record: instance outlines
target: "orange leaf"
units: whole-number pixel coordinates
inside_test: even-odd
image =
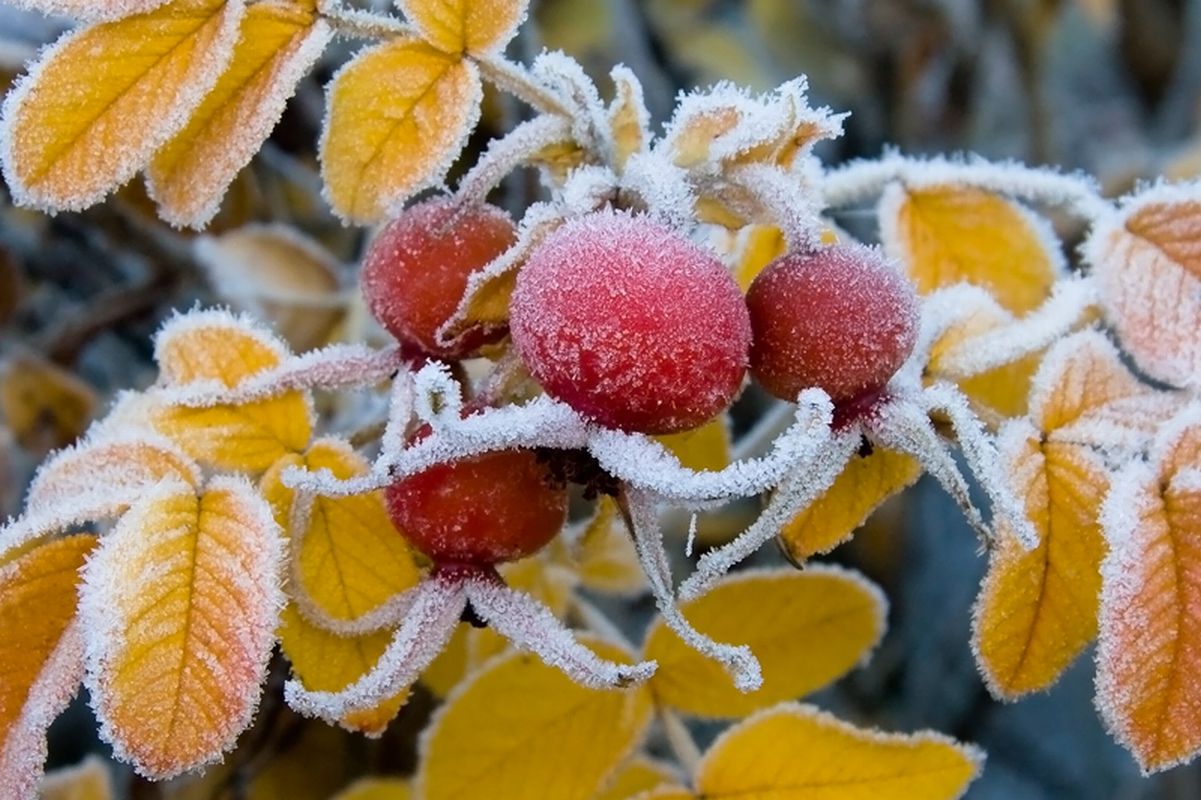
[[[70,444],[82,434],[97,405],[96,393],[90,386],[71,373],[43,359],[25,355],[20,355],[0,362],[0,412],[8,427],[23,448],[39,455]]]
[[[911,456],[876,446],[868,456],[853,456],[828,490],[805,510],[784,526],[779,535],[781,544],[793,562],[802,563],[814,555],[828,552],[849,538],[884,501],[914,483],[923,472],[917,461]]]
[[[1182,186],[1159,186],[1130,199],[1118,213],[1098,224],[1084,246],[1085,256],[1093,266],[1107,316],[1116,329],[1123,346],[1148,375],[1177,386],[1197,387],[1201,382],[1201,190],[1201,183]]]
[[[46,728],[75,695],[83,672],[83,643],[75,621],[78,573],[97,541],[94,535],[76,535],[43,544],[0,565],[0,795],[14,800],[34,797],[46,751]]]
[[[68,33],[44,53],[28,74],[8,95],[1,115],[5,122],[0,148],[6,178],[17,202],[51,210],[78,210],[93,204],[133,176],[165,141],[184,125],[189,113],[213,86],[231,57],[245,0],[175,0],[153,11]]]
[[[449,54],[471,53],[477,55],[501,49],[507,43],[526,16],[529,0],[398,0],[402,11],[431,45]]]
[[[889,255],[900,260],[922,294],[965,281],[987,288],[1005,308],[1020,314],[1036,308],[1048,297],[1053,283],[1064,270],[1062,254],[1048,224],[1022,207],[1001,196],[979,189],[951,185],[909,189],[894,183],[881,197],[879,213],[882,240]]]
[[[1005,472],[1013,482],[1014,495],[1025,498],[1025,511],[1039,536],[1039,545],[1030,551],[1002,521],[997,526],[997,537],[974,613],[973,643],[980,667],[991,690],[999,697],[1010,698],[1049,687],[1096,636],[1101,561],[1106,550],[1096,515],[1110,481],[1103,463],[1086,447],[1044,440],[1034,427],[1024,422],[1013,422],[1001,433],[1000,446]]]
[[[1101,568],[1103,577],[1100,614],[1100,644],[1097,656],[1097,704],[1118,741],[1132,751],[1145,773],[1160,771],[1191,759],[1201,750],[1201,705],[1193,688],[1201,681],[1201,554],[1197,533],[1201,526],[1201,414],[1194,405],[1162,430],[1149,463],[1133,462],[1115,476],[1101,516],[1110,551]]]
[[[160,216],[175,225],[202,228],[217,211],[222,197],[239,170],[248,163],[278,121],[297,83],[324,49],[332,34],[327,23],[315,19],[313,13],[285,0],[270,0],[250,6],[241,22],[239,36],[230,65],[190,117],[186,126],[156,153],[147,170],[148,193],[158,203]]]
[[[320,155],[327,196],[337,213],[349,222],[364,223],[380,221],[395,211],[413,193],[440,180],[461,149],[479,116],[482,88],[476,67],[459,57],[442,52],[421,41],[401,38],[363,51],[339,71],[329,86],[326,117]]]
[[[241,480],[217,477],[199,497],[191,487],[176,483],[159,484],[125,515],[86,566],[80,613],[90,636],[87,683],[102,733],[119,757],[131,761],[142,774],[159,780],[219,759],[251,720],[272,648],[282,598],[279,588],[280,532],[265,501]]]
[[[857,728],[809,705],[785,704],[759,713],[725,731],[705,754],[695,778],[697,793],[708,800],[743,798],[837,798],[841,800],[949,800],[960,797],[980,770],[984,755],[977,749],[931,732],[903,735]]]

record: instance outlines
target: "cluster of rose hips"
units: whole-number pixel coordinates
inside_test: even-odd
[[[824,389],[843,417],[870,409],[915,346],[918,307],[912,286],[877,250],[858,244],[838,244],[784,254],[759,273],[745,296],[717,257],[678,232],[646,216],[604,210],[566,221],[538,245],[520,268],[511,300],[509,328],[478,328],[445,347],[435,334],[457,309],[471,274],[513,246],[517,233],[509,215],[490,205],[459,206],[447,198],[415,205],[385,227],[372,243],[363,264],[362,287],[371,312],[404,348],[447,361],[469,357],[508,334],[527,371],[549,395],[603,426],[654,435],[695,429],[729,407],[742,388],[747,370],[767,392],[789,402],[808,386]],[[394,522],[438,568],[482,568],[533,554],[553,538],[565,521],[567,496],[564,485],[532,451],[512,450],[438,466],[394,483],[385,494]]]

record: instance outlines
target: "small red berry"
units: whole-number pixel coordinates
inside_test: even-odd
[[[548,471],[532,451],[514,450],[493,453],[467,460],[438,465],[394,483],[385,490],[385,501],[391,518],[410,543],[438,564],[488,565],[519,559],[533,554],[553,539],[565,522],[567,503],[566,488],[551,484]]]
[[[510,307],[510,324],[515,345],[526,365],[547,393],[606,426],[654,434],[692,429],[728,407],[740,389],[746,368],[751,329],[745,305],[734,279],[717,259],[673,230],[646,217],[606,211],[571,220],[549,235],[519,272]]]
[[[370,312],[397,340],[438,358],[461,358],[504,336],[504,329],[478,329],[467,334],[451,347],[439,345],[434,333],[454,313],[462,297],[470,274],[503,253],[516,241],[514,223],[504,211],[486,204],[461,207],[442,197],[411,206],[384,227],[368,247],[361,274],[362,291]]]
[[[746,297],[753,331],[750,372],[773,396],[794,401],[801,390],[810,387],[822,387],[837,404],[881,390],[910,354],[916,341],[918,321],[917,299],[912,285],[877,250],[858,244],[839,244],[813,251],[788,253],[768,265],[752,284]]]

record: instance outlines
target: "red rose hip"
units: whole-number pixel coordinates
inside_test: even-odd
[[[912,285],[877,250],[858,244],[838,244],[814,251],[788,253],[769,264],[752,284],[746,297],[753,331],[750,365],[752,376],[773,395],[792,402],[805,387],[824,388],[837,405],[880,390],[907,359],[915,344],[918,322],[917,299]]]
[[[411,544],[439,565],[457,564],[488,565],[519,559],[532,554],[552,540],[565,522],[567,503],[566,488],[549,482],[549,472],[532,451],[516,450],[493,453],[467,460],[438,465],[394,483],[385,490],[385,500],[390,517]]]
[[[652,434],[677,432],[698,426],[728,407],[740,389],[746,370],[751,329],[743,297],[725,267],[713,256],[673,230],[646,217],[606,211],[570,220],[546,238],[519,272],[510,307],[510,325],[514,343],[528,369],[549,394],[606,426]]]
[[[371,314],[399,341],[439,358],[461,358],[504,336],[504,329],[470,331],[451,347],[440,345],[435,338],[436,330],[456,311],[471,273],[487,264],[510,247],[516,239],[514,223],[504,211],[486,204],[460,207],[446,198],[437,198],[410,207],[383,228],[370,245],[364,259],[361,280],[363,294]]]

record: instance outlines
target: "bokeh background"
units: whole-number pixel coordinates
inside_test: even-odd
[[[850,113],[844,139],[821,146],[827,163],[878,155],[888,146],[912,154],[970,153],[1089,172],[1112,197],[1143,181],[1201,174],[1201,0],[534,0],[533,20],[512,44],[512,55],[527,61],[546,47],[572,53],[606,91],[608,69],[623,62],[640,75],[655,123],[666,121],[678,91],[726,79],[758,91],[805,73],[814,103]],[[314,154],[323,108],[322,85],[357,44],[346,41],[330,51],[299,91],[265,149],[235,183],[210,234],[258,223],[291,224],[322,243],[333,257],[328,265],[226,271],[198,256],[194,235],[161,224],[136,180],[103,207],[52,217],[14,207],[0,187],[0,516],[15,513],[32,470],[49,450],[71,443],[122,387],[143,387],[153,379],[149,337],[172,310],[213,303],[230,304],[269,317],[298,350],[338,339],[379,339],[356,300],[355,262],[367,232],[340,226],[321,201]],[[970,607],[986,563],[952,502],[925,480],[877,514],[855,541],[832,556],[863,570],[883,586],[892,603],[889,632],[873,661],[814,700],[849,719],[904,731],[928,727],[980,744],[990,754],[983,777],[968,792],[972,800],[1201,798],[1201,767],[1183,767],[1147,780],[1102,729],[1092,704],[1092,663],[1086,656],[1050,692],[1007,706],[990,700],[976,672],[969,646]],[[305,725],[281,708],[267,707],[246,742],[270,757],[171,796],[318,798],[365,770],[402,772],[412,767],[413,737],[430,712],[430,700],[417,696],[383,740],[371,743]],[[0,86],[7,86],[37,49],[64,29],[62,23],[0,4]],[[81,701],[52,730],[52,764],[67,764],[98,750],[86,704]],[[491,137],[511,127],[526,111],[513,100],[492,96],[465,158],[468,164]],[[287,761],[319,757],[329,763],[329,786],[289,779]],[[508,182],[498,200],[518,211],[537,191],[531,175]],[[159,789],[121,773],[121,784],[132,797],[159,797]],[[870,237],[870,214],[852,211],[837,221]],[[625,626],[635,629],[650,613],[649,605],[626,612]],[[740,425],[750,421],[759,404],[751,396],[739,404]],[[1069,257],[1080,232],[1060,221]],[[329,413],[354,416],[355,407],[334,405]]]

